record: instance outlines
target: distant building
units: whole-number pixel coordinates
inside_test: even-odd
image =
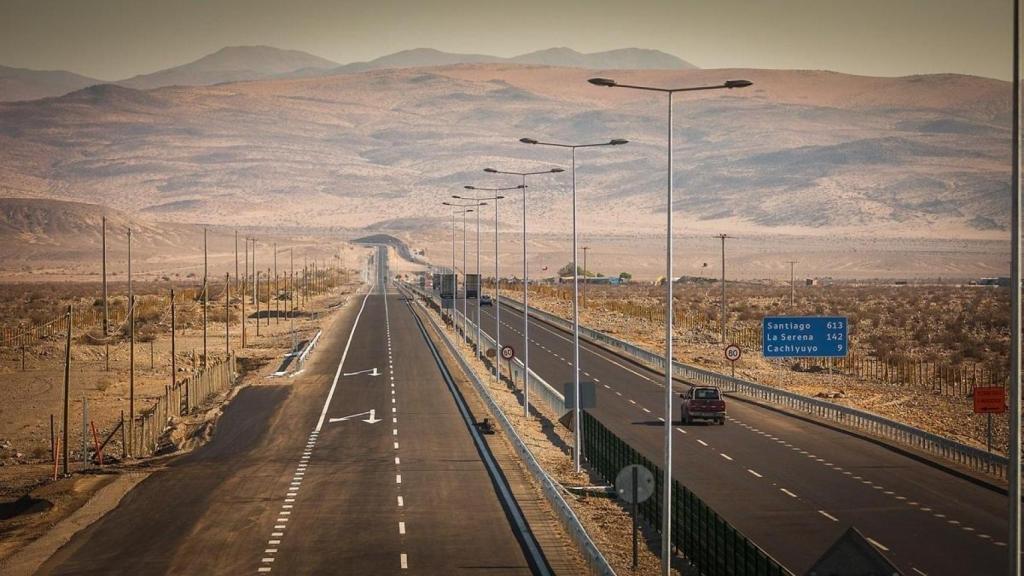
[[[977,285],[986,286],[994,286],[1009,287],[1011,283],[1011,279],[1007,277],[987,277],[979,279],[976,283]]]
[[[588,277],[579,276],[579,283],[586,283],[592,285],[617,285],[625,283],[617,277],[596,276]],[[558,283],[572,283],[575,276],[569,275],[567,276],[562,276],[558,278]]]

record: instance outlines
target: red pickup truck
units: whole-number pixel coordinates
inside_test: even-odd
[[[718,387],[700,386],[693,387],[687,392],[681,395],[682,400],[681,405],[682,424],[689,424],[696,420],[716,421],[719,425],[724,425],[726,416],[726,405],[723,397]]]

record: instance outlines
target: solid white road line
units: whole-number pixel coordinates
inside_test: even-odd
[[[339,379],[357,327],[369,296],[373,291],[374,285],[370,289],[365,295],[359,311],[354,322],[330,389],[315,429],[318,433],[321,430],[324,422]]]

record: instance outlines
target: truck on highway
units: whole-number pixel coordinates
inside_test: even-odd
[[[465,297],[468,299],[475,299],[478,297],[480,284],[480,274],[465,274]]]
[[[455,296],[455,275],[450,273],[446,273],[444,274],[439,274],[438,283],[440,295],[442,299],[453,299]]]
[[[715,422],[720,425],[724,425],[726,416],[726,404],[719,388],[711,386],[694,386],[687,392],[681,395],[681,419],[683,424],[690,424],[696,420],[702,420]]]

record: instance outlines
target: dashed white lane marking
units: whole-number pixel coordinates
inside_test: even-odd
[[[685,430],[681,428],[677,427],[675,430],[683,434],[687,434],[689,433]]]
[[[751,469],[746,470],[752,475],[758,478],[763,478],[763,475]]]
[[[870,543],[878,548],[883,551],[889,551],[889,549],[888,548],[877,541],[869,537],[865,537]]]
[[[698,439],[697,442],[704,446],[708,446],[708,442],[707,444],[705,441]]]
[[[836,522],[840,521],[836,517],[823,510],[821,510],[817,511],[822,515],[831,520],[835,522]]]
[[[724,453],[720,453],[720,456],[725,459],[729,461],[733,461],[733,458]]]
[[[399,444],[398,442],[394,442],[394,448],[395,450],[399,449]]]
[[[398,524],[399,534],[403,535],[406,534],[406,529],[405,522],[403,521],[399,521]]]
[[[404,500],[403,496],[397,496],[397,503],[399,507],[404,507]]]
[[[396,474],[396,484],[401,484],[402,480],[402,478],[400,474]]]
[[[400,556],[400,561],[401,569],[406,570],[408,567],[407,555],[403,552]]]
[[[784,493],[791,497],[797,498],[796,497],[798,496],[796,494],[784,488],[779,489]]]
[[[651,411],[646,408],[642,407],[640,408],[646,413],[651,413]]]
[[[922,576],[928,576],[927,573],[924,572],[916,568],[912,567],[910,568],[916,573]]]

